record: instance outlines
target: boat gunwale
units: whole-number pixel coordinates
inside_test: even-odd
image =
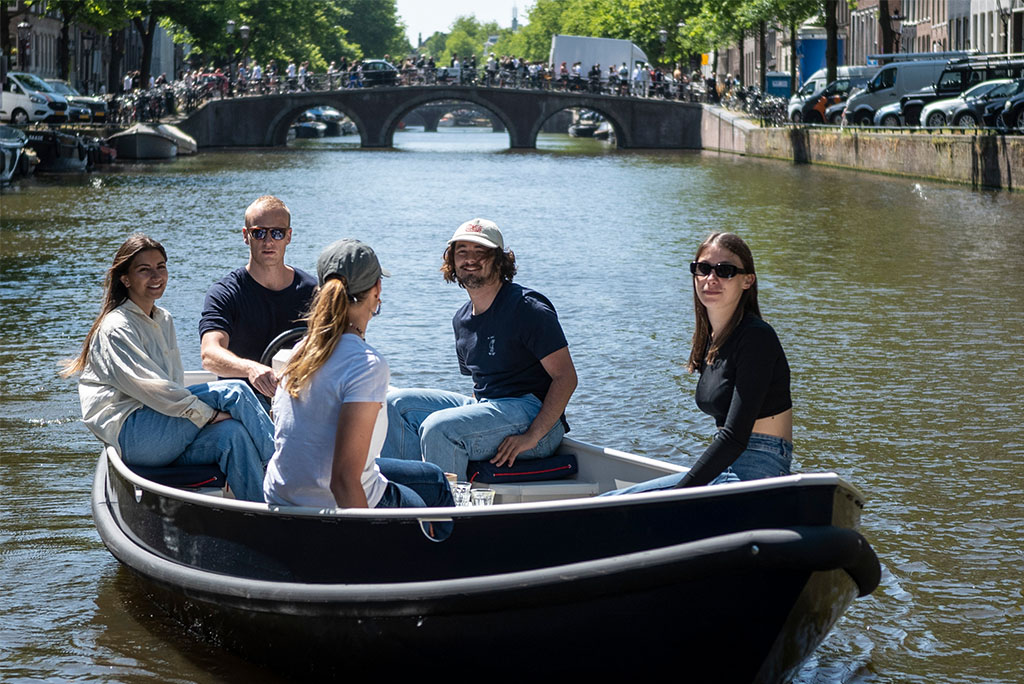
[[[423,613],[423,602],[458,599],[464,606],[477,598],[509,595],[513,601],[522,600],[522,590],[542,591],[549,588],[561,590],[575,583],[601,580],[610,576],[657,573],[659,567],[717,553],[727,553],[755,543],[757,534],[794,531],[790,528],[749,530],[652,549],[528,570],[454,578],[385,583],[313,583],[277,581],[242,578],[185,565],[150,553],[131,538],[121,527],[106,495],[105,470],[101,461],[96,471],[92,505],[94,518],[102,540],[119,561],[148,580],[210,597],[243,599],[252,608],[253,600],[269,604],[305,604],[344,603],[352,606],[391,605],[395,615]],[[813,573],[830,571],[807,568],[793,568]]]
[[[835,487],[850,496],[859,508],[863,508],[866,498],[861,491],[835,473],[802,473],[779,477],[716,485],[631,494],[615,497],[589,497],[533,502],[521,502],[481,507],[446,507],[371,509],[322,508],[271,504],[217,497],[167,486],[146,479],[131,471],[111,446],[106,446],[100,458],[114,465],[118,475],[136,487],[162,497],[196,505],[247,514],[268,514],[292,517],[323,518],[360,518],[406,520],[412,519],[425,522],[458,518],[522,513],[526,514],[567,509],[613,507],[628,504],[686,498],[691,499],[719,497],[723,494],[796,487],[806,485]],[[686,470],[677,465],[565,438],[562,445],[573,449],[598,451],[600,456],[661,468],[670,467],[669,472]]]

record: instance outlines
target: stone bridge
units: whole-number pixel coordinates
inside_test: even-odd
[[[410,112],[424,105],[453,100],[468,103],[493,115],[508,131],[511,148],[535,148],[537,136],[546,120],[566,108],[586,108],[600,113],[614,127],[619,148],[701,148],[702,105],[674,101],[581,93],[472,86],[397,86],[278,94],[209,101],[178,125],[204,146],[278,146],[286,144],[288,128],[304,110],[320,105],[332,106],[348,116],[358,128],[363,148],[391,147],[398,123]]]

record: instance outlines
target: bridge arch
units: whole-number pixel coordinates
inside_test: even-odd
[[[544,125],[550,118],[567,109],[587,109],[600,115],[609,122],[613,129],[616,137],[616,148],[626,148],[631,147],[630,131],[622,122],[613,108],[599,104],[586,105],[572,101],[559,109],[552,109],[536,121],[530,133],[530,138],[535,148],[537,138]]]
[[[312,98],[299,103],[286,106],[272,116],[267,129],[268,145],[275,146],[283,146],[287,144],[288,131],[302,113],[310,109],[320,106],[331,106],[349,118],[356,126],[362,140],[366,140],[366,133],[364,124],[356,111],[346,106],[344,101],[340,101],[336,98],[325,97],[318,99]]]
[[[422,106],[438,102],[443,100],[469,103],[482,108],[500,120],[511,137],[513,126],[511,118],[499,107],[492,102],[478,96],[469,90],[452,96],[439,97],[438,93],[423,92],[416,97],[410,99],[390,112],[382,124],[383,134],[388,146],[393,146],[393,137],[399,122],[411,112]]]

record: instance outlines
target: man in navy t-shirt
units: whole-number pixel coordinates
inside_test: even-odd
[[[575,370],[555,309],[544,295],[511,282],[516,271],[514,252],[505,249],[499,226],[485,219],[474,219],[461,225],[448,243],[441,270],[447,282],[456,282],[467,290],[470,299],[452,317],[460,372],[473,378],[474,396],[429,389],[394,390],[388,394],[388,434],[381,456],[414,460],[424,459],[464,479],[469,461],[490,460],[491,464],[511,466],[517,458],[541,458],[553,454],[568,428],[563,412],[578,382]]]
[[[290,212],[282,200],[268,195],[257,199],[246,209],[243,239],[251,251],[248,263],[212,285],[206,296],[199,326],[202,362],[205,369],[221,377],[246,379],[259,394],[272,398],[277,386],[277,377],[272,368],[258,362],[263,352],[277,335],[298,325],[307,310],[316,286],[316,279],[304,272],[284,264],[285,249],[291,239]]]

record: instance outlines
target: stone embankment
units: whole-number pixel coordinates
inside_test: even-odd
[[[782,128],[760,128],[749,120],[717,107],[705,106],[701,135],[703,149],[745,155],[770,158],[966,184],[978,187],[1017,189],[1024,187],[1024,135],[1004,135],[990,131],[971,133],[913,130],[902,132],[852,128],[787,126]]]

